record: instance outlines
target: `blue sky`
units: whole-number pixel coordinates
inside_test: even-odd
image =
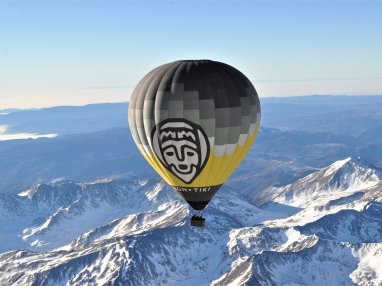
[[[261,97],[321,94],[342,94],[355,95],[382,94],[382,28],[382,1],[165,1],[0,1],[0,109],[12,107],[35,107],[65,104],[83,104],[93,102],[126,101],[135,85],[143,75],[158,65],[180,59],[206,58],[225,62],[241,70],[253,82]]]

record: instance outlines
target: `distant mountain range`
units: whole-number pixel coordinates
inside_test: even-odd
[[[205,211],[207,225],[204,229],[193,228],[188,225],[189,211],[184,202],[177,197],[173,191],[160,180],[153,178],[144,179],[135,177],[103,180],[89,183],[62,181],[47,185],[38,185],[18,195],[4,195],[0,197],[1,226],[9,229],[7,237],[2,239],[1,247],[11,248],[5,241],[14,241],[13,248],[28,248],[31,250],[14,250],[0,254],[0,285],[245,285],[378,285],[382,280],[380,264],[382,257],[382,184],[379,170],[356,158],[348,158],[321,169],[289,185],[271,191],[269,199],[259,208],[249,203],[235,191],[224,186]],[[291,197],[289,192],[296,189],[296,195]]]
[[[228,183],[241,190],[239,191],[255,203],[259,192],[272,185],[277,186],[287,184],[335,161],[351,156],[360,157],[378,167],[382,167],[382,134],[379,130],[382,123],[382,116],[379,108],[382,96],[349,97],[329,96],[309,96],[311,97],[267,98],[262,99],[262,128],[253,148]],[[16,193],[36,183],[49,182],[58,178],[66,178],[82,180],[90,180],[133,172],[139,174],[151,174],[152,170],[139,154],[128,129],[127,118],[127,102],[113,104],[99,104],[77,107],[57,107],[38,110],[11,111],[6,115],[0,115],[0,125],[7,126],[9,132],[21,132],[43,134],[58,134],[57,138],[47,139],[0,141],[0,157],[3,161],[0,165],[0,192]],[[361,113],[370,120],[359,120],[357,113]]]
[[[262,117],[261,126],[283,130],[294,130],[312,133],[323,132],[341,135],[350,135],[357,138],[366,143],[382,143],[382,135],[378,135],[372,130],[382,130],[382,95],[379,96],[309,96],[266,98],[261,98]],[[90,132],[127,126],[127,115],[128,103],[107,103],[103,104],[92,104],[84,106],[64,106],[41,109],[25,110],[0,110],[0,114],[7,113],[0,116],[0,125],[6,125],[12,133],[22,132],[47,134],[54,133],[58,135]]]
[[[364,132],[376,128],[381,128],[382,126],[382,96],[314,96],[267,98],[261,99],[262,109],[262,125],[284,130],[297,130],[315,133],[318,132],[327,132],[335,134],[344,134],[353,136],[365,141],[367,143],[373,143],[367,141],[368,139],[363,136]],[[379,136],[379,143],[381,143],[382,138]]]
[[[33,184],[48,182],[61,178],[65,178],[81,180],[90,180],[129,173],[150,175],[154,172],[138,151],[127,128],[116,128],[96,132],[79,134],[63,135],[56,138],[47,139],[0,141],[0,157],[2,161],[0,168],[0,192],[17,193]],[[298,131],[284,131],[263,127],[260,131],[257,141],[243,162],[228,183],[231,187],[239,189],[241,193],[250,198],[255,198],[258,192],[270,186],[276,186],[289,183],[309,173],[334,161],[363,153],[372,153],[373,148],[350,136],[344,135],[333,135],[329,133],[310,133]],[[376,165],[381,165],[378,156],[373,156]]]
[[[82,106],[63,106],[41,109],[19,110],[4,110],[5,115],[0,115],[0,125],[8,126],[8,133],[38,133],[47,134],[52,133],[61,135],[68,134],[74,134],[92,132],[108,129],[127,126],[127,117],[128,103],[104,103],[102,104],[93,104]]]

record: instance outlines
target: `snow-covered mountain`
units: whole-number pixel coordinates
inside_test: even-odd
[[[0,194],[0,221],[3,229],[2,234],[6,239],[0,242],[0,251],[26,247],[41,250],[49,250],[63,245],[90,229],[132,213],[143,212],[143,213],[156,210],[165,203],[174,206],[181,201],[172,194],[172,190],[156,178],[137,179],[133,176],[130,178],[108,179],[85,183],[66,181],[60,181],[50,184],[40,184],[18,195]]]
[[[268,190],[269,200],[298,207],[305,207],[310,204],[321,204],[329,199],[331,200],[343,198],[361,191],[363,192],[369,192],[382,183],[382,170],[372,166],[363,161],[359,158],[348,158],[336,162],[293,183],[279,188],[273,188]]]
[[[87,183],[64,181],[39,185],[17,196],[8,195],[0,197],[1,225],[10,230],[0,245],[8,245],[9,240],[14,240],[14,247],[26,250],[13,250],[0,254],[0,285],[379,285],[382,281],[382,192],[380,171],[360,160],[350,158],[335,163],[289,185],[269,190],[266,204],[259,208],[251,204],[236,191],[228,187],[222,188],[205,211],[206,228],[194,228],[189,226],[188,221],[190,214],[188,207],[170,188],[157,178],[140,179],[135,177],[111,179]]]

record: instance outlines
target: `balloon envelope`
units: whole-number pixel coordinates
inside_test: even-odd
[[[140,151],[145,158],[169,185],[196,210],[202,210],[208,203],[221,186],[233,172],[247,153],[255,140],[259,128],[260,116],[260,102],[255,89],[249,80],[238,70],[224,63],[207,60],[185,60],[170,63],[160,66],[147,74],[139,83],[132,94],[129,105],[129,124],[134,139]]]

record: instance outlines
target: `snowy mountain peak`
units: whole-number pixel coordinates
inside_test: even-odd
[[[360,157],[348,157],[348,158],[341,160],[335,162],[322,170],[326,176],[327,176],[334,173],[343,172],[352,173],[369,171],[379,179],[381,179],[382,177],[382,171],[378,168],[361,159]]]
[[[335,162],[327,167],[321,169],[291,184],[278,188],[273,188],[268,191],[270,194],[268,200],[298,207],[302,207],[309,203],[313,203],[319,199],[326,198],[337,199],[345,195],[351,194],[361,190],[369,190],[382,183],[382,172],[377,168],[372,166],[366,162],[359,158],[346,158],[346,159]]]
[[[348,157],[348,158],[341,160],[339,160],[335,162],[328,167],[328,169],[336,170],[342,167],[346,164],[352,161],[352,157]]]

